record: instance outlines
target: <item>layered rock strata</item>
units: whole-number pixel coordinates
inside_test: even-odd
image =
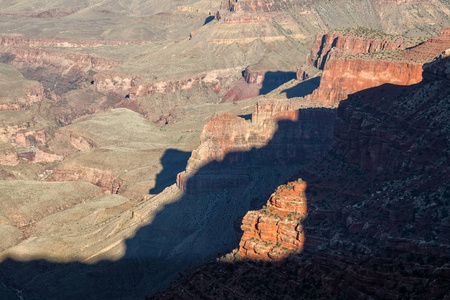
[[[50,38],[32,38],[24,36],[14,35],[0,35],[0,46],[7,47],[21,47],[25,46],[33,48],[44,47],[71,48],[89,48],[105,46],[118,46],[147,44],[151,42],[147,41],[115,41],[93,40],[76,40],[56,38],[48,39]]]
[[[307,215],[307,207],[305,191],[306,187],[306,183],[300,179],[299,180],[277,188],[276,192],[271,195],[265,207],[261,210],[248,212],[243,219],[241,227],[243,231],[243,235],[240,241],[238,254],[252,259],[265,260],[274,260],[278,261],[297,251],[301,251],[303,246],[304,238],[304,233],[301,221],[305,219]]]
[[[307,98],[337,105],[342,100],[346,99],[348,94],[367,89],[387,83],[406,86],[418,83],[422,80],[422,65],[427,62],[438,56],[445,50],[450,48],[450,36],[447,34],[448,30],[444,29],[438,37],[432,38],[422,44],[404,51],[382,51],[371,54],[350,55],[344,56],[329,60],[325,65],[319,88],[312,93]]]
[[[139,96],[150,95],[157,93],[162,93],[173,92],[181,90],[189,90],[198,85],[205,85],[214,86],[214,87],[218,94],[221,90],[220,83],[222,79],[236,75],[236,69],[222,69],[193,75],[192,76],[175,80],[165,80],[153,82],[141,82],[140,78],[134,77],[132,75],[122,74],[104,73],[94,76],[95,86],[96,90],[103,92],[112,91],[118,89],[122,91],[129,91],[129,97],[134,98]]]
[[[389,35],[379,31],[361,27],[359,28],[349,28],[336,30],[328,33],[317,35],[307,59],[307,64],[323,70],[327,61],[333,58],[337,58],[341,56],[362,53],[369,53],[387,50],[403,50],[409,47],[415,46],[421,41],[418,39],[405,38],[401,36]]]
[[[294,110],[288,111],[292,106],[275,100],[265,100],[257,104],[251,122],[231,114],[215,114],[205,126],[200,137],[201,145],[193,151],[185,171],[177,175],[177,186],[186,193],[214,192],[226,187],[232,187],[249,182],[249,176],[245,166],[285,165],[291,163],[303,163],[315,157],[327,149],[332,135],[334,119],[334,111],[323,109]]]
[[[104,170],[93,168],[77,166],[66,166],[54,170],[52,174],[46,180],[51,182],[58,181],[62,182],[67,181],[76,181],[85,180],[101,188],[105,194],[117,194],[119,191],[123,180],[112,172]]]
[[[425,65],[422,83],[406,87],[387,85],[358,92],[340,103],[335,129],[335,140],[329,152],[299,172],[308,183],[306,191],[308,217],[302,223],[305,236],[301,254],[295,251],[282,262],[276,264],[260,263],[260,259],[284,258],[285,254],[271,257],[272,248],[282,235],[282,220],[264,213],[278,195],[272,195],[267,207],[257,212],[250,212],[244,219],[242,227],[244,234],[237,254],[226,256],[223,260],[233,263],[210,263],[171,287],[157,298],[168,299],[179,296],[199,297],[225,299],[231,295],[241,298],[277,297],[281,294],[288,299],[346,298],[357,299],[381,298],[379,299],[428,298],[445,299],[448,294],[448,286],[450,238],[448,224],[450,217],[449,205],[450,185],[449,168],[450,146],[448,142],[450,104],[449,99],[450,59],[446,57]],[[241,261],[243,255],[257,259]],[[278,189],[284,190],[297,183],[291,183]],[[289,237],[296,235],[290,226]]]
[[[400,85],[410,85],[418,83],[422,80],[422,64],[412,63],[401,61],[396,62],[386,61],[377,61],[361,59],[345,58],[330,60],[327,64],[321,78],[320,86],[312,94],[307,96],[309,98],[331,104],[336,105],[341,101],[346,99],[349,94],[366,89],[388,83]]]

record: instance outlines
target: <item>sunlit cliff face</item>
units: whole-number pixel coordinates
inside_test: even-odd
[[[239,249],[236,256],[244,256],[253,259],[271,261],[280,261],[287,257],[293,253],[302,251],[305,239],[302,223],[307,216],[307,201],[305,193],[307,185],[300,177],[298,180],[279,187],[270,197],[266,205],[261,210],[248,212],[244,217],[241,228],[244,232],[239,245]]]

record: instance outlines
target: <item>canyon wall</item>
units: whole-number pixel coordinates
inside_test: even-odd
[[[101,188],[105,194],[117,194],[119,190],[122,183],[122,179],[110,171],[93,168],[78,166],[66,166],[59,168],[55,169],[52,173],[46,180],[52,182],[76,181],[80,181],[83,179]]]
[[[311,109],[295,111],[296,110],[287,111],[291,106],[275,100],[263,100],[256,105],[251,122],[231,114],[215,114],[205,126],[200,137],[201,145],[193,151],[185,171],[177,175],[177,186],[183,191],[189,193],[196,193],[217,191],[225,187],[231,187],[247,183],[249,179],[245,166],[284,165],[292,163],[304,163],[317,156],[328,148],[332,134],[334,119],[334,111],[325,109]]]
[[[236,75],[237,71],[233,69],[222,69],[210,71],[175,80],[164,80],[152,82],[143,82],[140,78],[129,75],[110,73],[102,73],[94,76],[96,90],[103,92],[118,90],[125,91],[129,90],[129,97],[134,98],[139,96],[150,95],[157,93],[162,93],[173,92],[181,90],[189,90],[198,85],[201,84],[212,86],[217,90],[218,94],[221,89],[220,83],[222,79]]]
[[[354,29],[342,29],[323,34],[318,34],[316,37],[310,52],[307,58],[307,64],[323,70],[327,61],[332,58],[336,58],[345,55],[361,53],[369,53],[386,50],[402,50],[416,45],[421,41],[418,39],[405,38],[400,36],[388,35],[382,32],[366,28],[356,28]]]
[[[387,83],[402,85],[409,85],[417,83],[422,80],[422,64],[411,63],[401,61],[397,62],[385,61],[378,61],[359,59],[350,59],[343,58],[331,60],[327,63],[321,79],[320,85],[308,98],[336,105],[342,100],[346,99],[348,94]]]
[[[325,65],[319,88],[312,93],[308,98],[328,103],[332,103],[336,105],[340,101],[346,99],[349,94],[362,90],[388,83],[399,85],[411,85],[422,81],[422,65],[427,62],[438,56],[445,50],[450,48],[450,37],[448,34],[448,29],[443,29],[440,35],[416,46],[403,51],[382,51],[366,54],[344,55],[327,61]]]
[[[109,69],[117,66],[121,63],[112,60],[99,57],[93,54],[85,53],[76,53],[64,52],[39,48],[15,47],[4,47],[0,52],[5,53],[10,53],[14,54],[14,60],[10,63],[18,69],[26,67],[29,68],[31,67],[48,66],[58,69],[65,69],[73,66],[82,69],[91,69],[96,71]]]
[[[429,107],[424,99],[430,94],[439,92],[439,90],[430,89],[423,94],[419,93],[413,93],[409,94],[410,99],[405,103],[394,102],[388,110],[384,110],[388,104],[386,98],[382,96],[388,93],[404,97],[409,89],[386,85],[357,93],[341,103],[338,109],[338,118],[336,122],[334,146],[337,154],[345,157],[346,161],[363,169],[374,171],[379,169],[392,171],[397,170],[417,171],[423,169],[433,161],[445,155],[445,147],[446,143],[443,138],[441,129],[446,127],[445,120],[448,113],[448,104],[442,103],[441,111],[436,107]],[[448,58],[424,65],[424,72],[425,81],[438,81],[449,82],[450,76]],[[424,108],[420,116],[415,116],[411,109],[412,104],[423,103]],[[433,115],[433,118],[427,118],[422,116]],[[392,128],[402,128],[401,131],[390,129]]]
[[[390,84],[357,92],[339,104],[333,145],[327,153],[301,170],[299,174],[308,184],[296,189],[299,182],[295,181],[279,187],[262,209],[248,212],[242,223],[243,234],[238,249],[223,257],[220,262],[207,265],[173,285],[157,298],[169,299],[175,295],[197,296],[223,298],[232,295],[242,298],[277,297],[282,293],[283,297],[295,299],[337,298],[352,299],[446,298],[448,294],[449,215],[450,176],[449,169],[450,146],[448,142],[450,104],[449,100],[450,58],[445,56],[424,66],[423,82],[409,86],[398,86]],[[307,204],[306,220],[294,220],[295,210],[304,211]],[[263,263],[259,260],[278,261],[273,264]]]

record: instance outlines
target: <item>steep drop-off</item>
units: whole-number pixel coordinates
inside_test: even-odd
[[[303,163],[308,161],[327,150],[332,134],[334,119],[334,111],[325,109],[294,110],[290,104],[271,100],[261,100],[255,107],[251,122],[237,116],[229,114],[215,114],[205,126],[200,137],[201,145],[193,151],[185,171],[177,175],[177,184],[180,189],[188,193],[216,192],[224,188],[236,186],[248,183],[250,177],[245,167],[253,168],[274,165],[287,165],[292,162]]]
[[[448,173],[450,147],[448,142],[450,105],[449,98],[450,60],[445,56],[425,66],[422,83],[406,87],[388,84],[358,92],[340,103],[335,128],[335,136],[331,151],[298,173],[307,183],[306,193],[308,217],[302,222],[304,233],[304,244],[301,252],[292,254],[285,260],[276,264],[264,264],[253,260],[241,262],[242,254],[250,258],[279,259],[288,255],[270,256],[274,242],[280,240],[283,228],[274,226],[276,218],[273,214],[270,225],[266,220],[268,207],[278,195],[272,195],[267,207],[257,212],[248,212],[242,226],[244,233],[238,254],[224,258],[222,262],[210,263],[157,296],[159,300],[173,297],[192,298],[200,296],[208,298],[225,299],[231,295],[243,298],[277,297],[281,294],[288,299],[307,299],[324,297],[339,298],[381,298],[386,299],[409,298],[444,298],[448,296],[448,286],[450,238],[448,229],[450,184]],[[291,185],[294,190],[296,183],[291,183],[278,189],[279,195]],[[261,247],[245,247],[253,245],[256,240]]]
[[[363,53],[369,53],[386,50],[403,50],[409,47],[416,46],[422,39],[407,38],[402,36],[385,34],[384,32],[367,28],[357,27],[359,28],[349,28],[337,29],[324,34],[318,34],[315,39],[312,46],[311,51],[307,58],[307,64],[323,70],[327,62],[332,58],[337,58],[345,55]]]
[[[342,56],[329,60],[325,65],[319,88],[312,93],[308,98],[328,103],[336,104],[340,101],[346,99],[347,95],[355,92],[388,83],[407,86],[422,81],[422,65],[427,62],[438,56],[445,50],[450,48],[450,39],[446,29],[443,29],[440,35],[414,47],[408,49],[404,51],[382,51],[364,54],[364,53]]]

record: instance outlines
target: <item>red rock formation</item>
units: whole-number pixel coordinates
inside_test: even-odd
[[[287,299],[313,299],[324,298],[362,299],[377,298],[383,299],[428,298],[445,299],[448,294],[449,216],[450,177],[449,172],[450,145],[448,141],[449,124],[450,58],[446,57],[425,65],[422,83],[407,87],[387,85],[356,93],[340,103],[335,129],[335,141],[330,151],[300,172],[309,179],[306,194],[308,201],[308,219],[302,224],[306,234],[302,252],[292,254],[282,263],[270,264],[253,261],[208,264],[174,285],[155,299],[171,299],[179,297],[226,299],[231,295],[244,299],[275,298],[281,294]],[[260,211],[248,213],[243,222],[244,237],[237,253],[258,259],[269,259],[275,241],[280,241],[284,231],[279,218],[262,213],[267,207]],[[296,236],[292,225],[288,231],[291,238]],[[273,206],[274,201],[269,201],[268,206]],[[273,194],[271,200],[280,195]],[[239,254],[233,260],[240,260]]]
[[[307,79],[311,76],[304,70],[302,69],[304,68],[298,68],[296,74],[296,79],[300,81],[302,81]]]
[[[291,104],[292,103],[280,101],[264,100],[260,100],[256,103],[252,117],[252,123],[258,124],[262,124],[266,119],[271,119],[276,117],[279,113],[283,112],[292,111],[294,110]]]
[[[442,111],[435,113],[433,118],[422,118],[422,113],[429,112],[427,108],[423,108],[419,116],[412,113],[408,107],[413,103],[421,103],[423,98],[435,94],[437,98],[441,91],[433,90],[426,92],[428,96],[411,94],[408,103],[395,102],[389,105],[387,100],[395,96],[402,97],[409,90],[402,87],[387,85],[353,94],[350,99],[341,103],[338,109],[338,119],[335,129],[335,140],[334,145],[336,153],[344,157],[348,163],[356,165],[362,169],[374,171],[379,170],[410,170],[415,169],[420,170],[444,154],[445,143],[439,135],[440,129],[448,125],[443,124],[448,105],[442,104]],[[424,66],[424,76],[427,81],[441,80],[445,82],[450,81],[450,60],[446,58]],[[401,132],[395,132],[388,129],[394,127],[402,128]],[[354,107],[358,104],[365,107],[365,112]],[[389,106],[389,111],[379,111]]]
[[[177,180],[177,186],[184,192],[191,193],[214,192],[226,187],[231,187],[247,183],[248,176],[244,168],[245,164],[251,162],[255,165],[263,166],[276,164],[281,165],[306,162],[326,150],[331,138],[334,119],[334,112],[327,110],[317,109],[294,111],[284,111],[293,108],[282,101],[264,100],[257,104],[251,122],[237,116],[228,114],[215,114],[205,126],[200,137],[201,145],[193,151],[186,167],[186,171],[179,174]],[[220,171],[216,168],[220,166]]]
[[[261,210],[248,212],[243,219],[241,228],[244,232],[240,241],[238,253],[242,256],[254,259],[263,260],[281,260],[296,251],[300,251],[303,247],[304,237],[303,228],[301,222],[307,215],[307,206],[305,193],[306,183],[300,180],[278,187],[275,193],[272,194],[265,207]]]
[[[422,64],[417,64],[400,61],[395,62],[385,61],[378,61],[359,59],[349,59],[343,58],[328,61],[322,76],[319,88],[312,93],[308,98],[337,105],[340,101],[346,99],[347,95],[355,92],[388,83],[400,85],[409,85],[417,83],[422,80]]]
[[[404,38],[400,36],[390,36],[378,31],[364,28],[357,28],[355,29],[348,29],[349,33],[341,30],[324,34],[318,34],[314,42],[309,55],[307,58],[307,64],[323,70],[327,61],[332,57],[336,58],[344,55],[362,53],[369,53],[386,50],[394,50],[405,49],[418,44],[419,40]]]
[[[450,37],[447,29],[444,29],[438,37],[430,39],[424,43],[402,52],[381,52],[375,55],[345,56],[328,61],[322,76],[319,88],[312,93],[308,98],[329,103],[337,104],[340,101],[346,99],[348,94],[384,84],[389,83],[400,85],[409,85],[417,83],[422,80],[422,65],[427,62],[438,56],[445,50],[450,48]]]
[[[416,46],[409,50],[399,54],[399,58],[410,61],[423,64],[433,60],[436,57],[444,51],[450,48],[450,28],[443,28],[441,31],[439,36],[431,38],[424,43]]]

